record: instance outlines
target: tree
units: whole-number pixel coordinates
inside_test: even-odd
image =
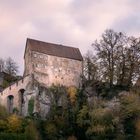
[[[128,51],[126,57],[127,55],[127,66],[129,70],[128,73],[128,78],[127,82],[129,82],[126,84],[131,85],[132,85],[132,82],[136,80],[139,76],[140,64],[140,38],[130,37],[129,38],[129,44],[130,48],[129,46]]]
[[[5,72],[6,72],[12,76],[16,76],[16,75],[18,71],[18,66],[16,62],[10,57],[8,58],[7,58],[5,66]]]
[[[96,56],[93,55],[91,51],[90,53],[89,50],[86,55],[84,57],[84,75],[88,82],[89,81],[95,81],[99,80],[100,76],[100,74],[98,66],[98,61],[96,57]]]
[[[100,61],[100,66],[103,72],[103,73],[102,77],[109,82],[111,88],[115,80],[115,66],[117,58],[117,54],[119,49],[121,45],[120,46],[121,41],[120,41],[122,37],[122,34],[120,33],[115,32],[112,30],[106,30],[102,35],[102,37],[100,41],[95,41],[92,45],[95,49],[97,53],[98,60],[100,60],[99,63]]]
[[[5,65],[5,61],[1,58],[0,59],[0,72],[3,72],[4,70]]]
[[[139,77],[140,63],[140,38],[130,37],[129,37],[122,33],[116,32],[110,29],[108,30],[106,30],[102,35],[101,39],[98,42],[97,40],[91,45],[94,47],[96,54],[95,52],[95,57],[97,57],[98,69],[100,69],[100,77],[103,79],[101,80],[110,84],[110,86],[111,88],[114,84],[122,86],[126,86],[130,87],[135,80]]]

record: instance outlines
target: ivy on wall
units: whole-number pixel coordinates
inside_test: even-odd
[[[34,98],[31,98],[28,103],[28,114],[31,115],[33,114],[34,106]]]

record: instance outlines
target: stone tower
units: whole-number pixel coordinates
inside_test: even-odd
[[[82,75],[82,71],[83,59],[81,54],[78,48],[69,47],[61,45],[50,43],[48,43],[36,40],[31,39],[27,39],[24,57],[25,61],[25,67],[24,76],[26,76],[32,74],[34,75],[34,77],[38,82],[47,86],[51,86],[53,84],[57,85],[58,84],[66,86],[73,86],[77,87],[80,85],[81,81],[80,75],[81,76]]]

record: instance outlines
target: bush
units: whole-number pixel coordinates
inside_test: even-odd
[[[25,134],[26,140],[40,140],[38,131],[36,127],[36,126],[33,121],[30,121],[30,122],[26,128],[25,130]]]
[[[7,118],[8,114],[5,107],[1,105],[0,106],[0,119],[4,119]]]
[[[51,122],[49,122],[46,124],[45,131],[47,135],[47,138],[50,140],[57,140],[57,128],[55,124]]]
[[[26,139],[24,134],[20,134],[10,133],[0,133],[0,140],[28,140]]]
[[[8,128],[7,129],[8,132],[17,133],[22,131],[22,119],[17,116],[17,115],[14,114],[10,116],[7,118],[8,123],[7,124]]]
[[[0,120],[0,132],[3,132],[7,130],[7,122],[4,120]]]

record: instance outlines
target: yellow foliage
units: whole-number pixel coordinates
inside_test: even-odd
[[[7,118],[8,124],[7,123],[8,128],[8,132],[16,133],[17,132],[21,132],[22,128],[22,122],[21,118],[20,118],[16,115],[14,114],[12,115]]]
[[[76,98],[77,91],[76,87],[72,86],[70,87],[69,87],[67,91],[70,98],[70,100],[73,104],[75,102]]]

